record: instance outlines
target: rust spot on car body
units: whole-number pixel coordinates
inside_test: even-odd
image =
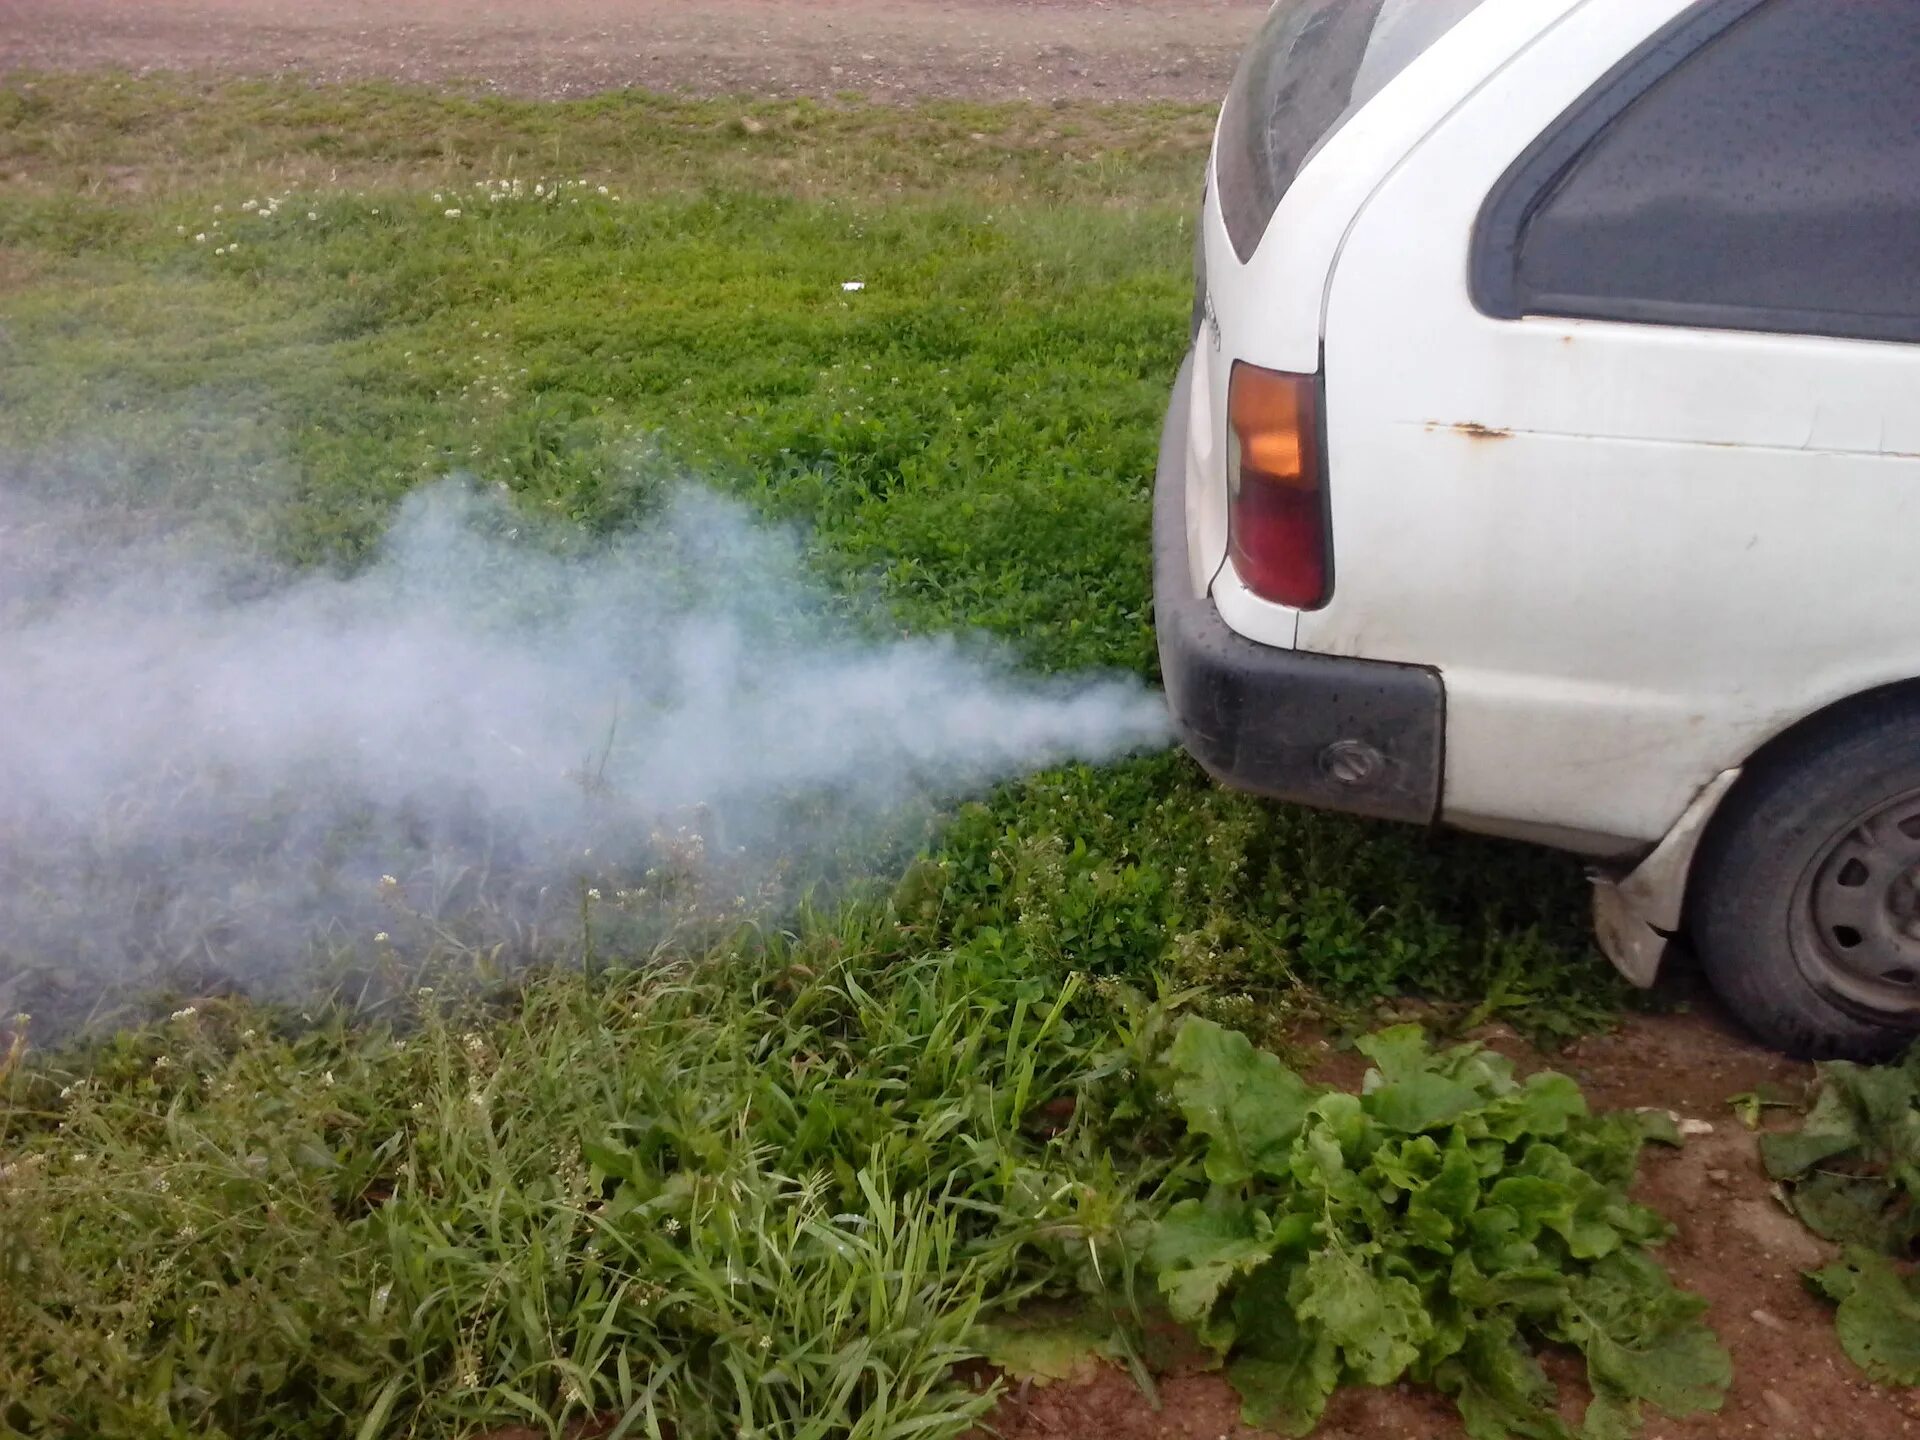
[[[1495,440],[1511,438],[1513,433],[1508,429],[1494,427],[1477,422],[1443,422],[1435,420],[1426,422],[1424,427],[1429,433],[1444,430],[1478,440]]]

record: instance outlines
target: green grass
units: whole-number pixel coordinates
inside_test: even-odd
[[[1577,868],[1533,851],[1296,811],[1219,791],[1173,754],[1032,776],[959,811],[913,867],[736,930],[695,924],[640,956],[576,932],[548,942],[550,967],[490,995],[272,1015],[236,1001],[4,1067],[0,1183],[0,1429],[67,1436],[430,1436],[602,1414],[643,1435],[918,1436],[959,1433],[981,1400],[950,1373],[978,1308],[1093,1285],[1128,1292],[1128,1235],[1180,1172],[1146,1067],[1169,1008],[1196,1008],[1265,1035],[1412,994],[1456,1019],[1495,1014],[1551,1036],[1603,1020],[1619,993],[1586,941]],[[765,105],[611,96],[558,106],[350,88],[39,77],[0,88],[0,453],[16,484],[53,486],[84,468],[103,528],[197,527],[299,564],[353,567],[408,489],[456,469],[506,484],[526,508],[607,530],[636,519],[636,476],[680,469],[808,529],[809,560],[859,625],[999,634],[1034,668],[1152,668],[1146,504],[1159,418],[1185,337],[1190,219],[1210,117],[1177,108]],[[1064,1129],[1033,1122],[1042,1105],[1077,1098]],[[487,182],[520,179],[521,197],[489,202]]]

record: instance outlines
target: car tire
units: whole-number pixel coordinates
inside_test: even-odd
[[[1702,846],[1690,889],[1689,928],[1707,978],[1728,1007],[1767,1043],[1801,1058],[1881,1059],[1897,1052],[1920,1032],[1920,703],[1909,697],[1883,697],[1834,713],[1772,747],[1751,763],[1716,815]]]

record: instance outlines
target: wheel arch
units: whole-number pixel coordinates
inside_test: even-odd
[[[1895,708],[1920,713],[1920,676],[1881,684],[1831,701],[1797,718],[1763,741],[1743,761],[1708,780],[1664,838],[1634,865],[1594,870],[1596,938],[1610,961],[1637,986],[1653,984],[1673,942],[1687,945],[1699,858],[1738,813],[1740,796],[1751,790],[1758,777],[1818,746],[1827,734],[1844,730],[1859,714]]]

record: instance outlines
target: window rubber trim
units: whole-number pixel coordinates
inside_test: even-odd
[[[1519,249],[1529,220],[1565,182],[1587,150],[1619,116],[1682,63],[1759,8],[1767,0],[1709,0],[1680,14],[1617,64],[1540,134],[1493,186],[1476,217],[1469,259],[1469,292],[1476,310],[1493,319],[1539,316],[1866,340],[1920,342],[1920,317],[1556,293],[1521,294],[1518,278]]]

